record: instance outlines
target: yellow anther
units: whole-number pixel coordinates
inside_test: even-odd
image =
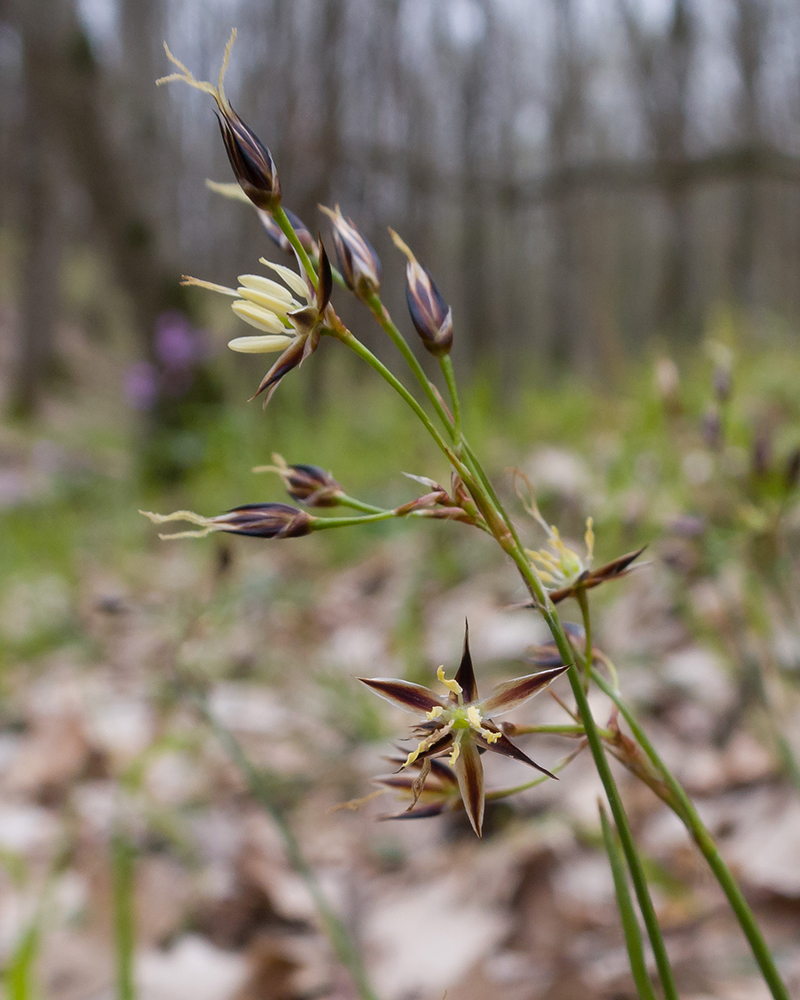
[[[587,553],[587,564],[592,563],[595,537],[593,530],[593,517],[587,517],[586,522],[585,542]]]
[[[436,706],[426,713],[427,720],[431,721],[440,717],[443,713],[444,709],[440,706]]]
[[[467,719],[470,725],[475,729],[479,731],[482,729],[482,718],[478,709],[474,706],[470,706],[467,710]]]
[[[424,748],[425,741],[422,741],[415,750],[409,753],[406,760],[402,766],[401,770],[406,768],[416,761],[417,758]]]
[[[454,766],[460,754],[460,742],[455,742],[449,758],[449,763],[452,768]]]
[[[440,665],[437,671],[437,678],[447,689],[458,695],[462,694],[463,690],[460,684],[454,679],[446,679],[444,672],[444,666]]]
[[[484,728],[481,731],[481,733],[488,743],[492,744],[498,741],[501,735],[501,732],[494,732]]]

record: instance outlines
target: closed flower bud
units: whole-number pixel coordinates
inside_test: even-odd
[[[333,221],[333,236],[338,265],[347,287],[363,300],[379,291],[382,271],[380,260],[372,247],[359,232],[350,219],[346,219],[337,204],[334,211],[322,205],[321,210]]]
[[[390,233],[395,244],[406,256],[408,260],[406,268],[407,286],[406,290],[408,306],[412,321],[426,349],[432,354],[439,357],[449,354],[452,347],[453,335],[452,311],[443,298],[429,272],[419,264],[412,252],[400,237],[390,228]]]
[[[339,505],[339,498],[345,494],[342,487],[329,473],[317,466],[302,464],[289,465],[281,455],[274,453],[272,457],[274,465],[256,467],[253,472],[274,472],[280,476],[288,493],[293,499],[312,507],[333,507]]]
[[[192,530],[159,536],[168,539],[202,537],[214,532],[221,531],[243,535],[267,538],[286,538],[306,535],[313,530],[314,518],[304,511],[286,504],[273,502],[243,505],[218,516],[207,518],[190,511],[178,511],[168,515],[162,515],[144,511],[139,512],[157,524],[175,521],[185,521],[198,525],[200,530]]]
[[[256,207],[270,213],[279,206],[281,201],[281,188],[275,165],[269,150],[264,146],[255,134],[241,119],[229,104],[220,108],[219,123],[228,158],[235,175],[243,191]]]
[[[269,212],[279,207],[281,200],[281,188],[274,162],[269,151],[233,109],[225,94],[223,82],[236,34],[234,29],[227,45],[217,85],[196,79],[183,63],[173,56],[165,43],[166,54],[178,71],[157,81],[158,84],[176,81],[181,81],[212,96],[217,104],[219,123],[228,158],[237,180],[244,192],[257,208]]]

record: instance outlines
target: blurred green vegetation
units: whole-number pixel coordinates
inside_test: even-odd
[[[160,545],[153,527],[136,513],[138,508],[163,511],[185,507],[210,515],[243,503],[285,499],[277,476],[252,474],[252,466],[268,463],[274,450],[293,462],[315,463],[331,471],[351,494],[373,503],[392,505],[412,498],[416,487],[401,475],[403,471],[448,480],[443,461],[413,417],[383,383],[355,370],[326,342],[320,352],[284,382],[267,411],[245,398],[256,362],[236,371],[229,356],[219,358],[230,401],[205,413],[193,446],[196,462],[178,486],[156,489],[140,471],[141,427],[131,412],[95,410],[77,421],[53,419],[32,428],[7,428],[6,441],[24,468],[44,440],[63,457],[38,490],[7,505],[0,515],[0,635],[5,658],[35,655],[65,641],[81,641],[73,600],[83,564],[115,566],[126,558]],[[716,364],[708,347],[678,359],[679,381],[670,389],[654,377],[658,354],[629,364],[613,384],[590,384],[565,374],[560,379],[531,379],[516,394],[500,393],[490,375],[476,377],[464,391],[465,430],[489,471],[511,492],[510,467],[526,467],[532,455],[545,448],[569,451],[584,463],[589,477],[575,498],[533,481],[543,512],[572,537],[581,537],[584,517],[594,515],[599,561],[658,538],[671,518],[694,514],[705,520],[703,560],[718,564],[768,530],[770,503],[785,512],[781,471],[800,444],[800,357],[793,344],[772,334],[769,347],[732,345],[731,320],[723,316],[709,332],[709,344],[726,339],[732,351],[731,399],[722,406],[724,445],[706,440],[709,407],[719,409],[712,386]],[[326,564],[343,564],[365,552],[379,538],[411,530],[410,524],[388,523],[356,530],[330,532],[286,544],[311,547]],[[425,532],[437,574],[460,576],[443,533],[463,534],[460,525],[415,524],[413,530]],[[324,391],[316,393],[307,387],[313,365],[324,366]],[[398,624],[399,640],[418,615],[418,608],[409,605]],[[772,471],[753,471],[759,448],[769,451]]]

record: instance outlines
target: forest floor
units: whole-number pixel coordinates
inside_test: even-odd
[[[349,548],[321,536],[278,542],[217,536],[199,541],[160,542],[135,512],[140,494],[109,459],[97,475],[117,477],[108,521],[138,523],[119,550],[107,542],[100,501],[91,503],[73,484],[95,460],[40,433],[3,432],[0,489],[5,575],[0,602],[3,647],[0,704],[0,955],[9,999],[90,1000],[120,996],[115,979],[125,936],[125,875],[133,865],[136,986],[140,1000],[294,1000],[354,997],[348,975],[335,963],[306,884],[290,864],[276,824],[254,799],[201,708],[235,737],[270,780],[320,884],[354,936],[380,1000],[526,1000],[608,1000],[635,997],[598,820],[599,781],[584,751],[555,780],[488,808],[483,842],[474,836],[462,811],[415,821],[379,821],[404,806],[389,793],[369,798],[410,721],[358,686],[357,676],[402,676],[433,685],[438,664],[455,669],[467,617],[479,688],[527,672],[526,651],[546,636],[534,613],[513,607],[524,597],[511,568],[497,559],[488,540],[457,524],[374,526]],[[583,515],[599,511],[599,560],[618,556],[624,541],[651,540],[647,566],[597,593],[596,643],[618,663],[622,686],[662,754],[689,790],[757,915],[791,991],[800,996],[800,794],[781,768],[768,728],[748,695],[748,676],[722,639],[732,594],[748,588],[747,570],[699,553],[696,536],[675,526],[682,502],[634,517],[659,484],[649,471],[654,449],[641,447],[625,481],[613,486],[602,441],[503,447],[485,435],[497,467],[510,458],[522,465],[578,537]],[[768,995],[723,896],[677,819],[653,793],[615,764],[684,1000],[757,1000]],[[800,708],[794,682],[800,657],[798,622],[777,614],[781,623],[769,632],[770,663],[777,663],[780,724],[799,754]],[[518,741],[536,760],[550,767],[577,747],[574,738],[529,735]],[[546,693],[510,717],[526,724],[570,721]],[[524,765],[492,755],[486,766],[488,788],[526,781]],[[181,498],[198,507],[225,490],[219,483],[198,502],[187,485]],[[597,720],[609,719],[610,703],[592,694]],[[698,458],[682,464],[695,479]],[[568,699],[563,678],[552,689]]]

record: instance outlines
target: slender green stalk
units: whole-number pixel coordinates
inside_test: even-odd
[[[391,519],[398,516],[394,509],[377,513],[360,516],[319,518],[315,519],[312,526],[313,531],[352,526],[379,522]]]
[[[584,626],[585,636],[584,668],[585,684],[588,686],[590,678],[590,668],[593,661],[592,632],[592,622],[589,607],[588,596],[585,587],[579,586],[576,592],[576,596],[581,612]]]
[[[617,904],[621,917],[632,976],[641,1000],[657,1000],[647,971],[641,932],[629,891],[623,858],[619,846],[619,841],[612,828],[602,804],[599,802],[599,808],[604,844],[609,859],[615,890]]]
[[[513,733],[509,732],[509,735],[549,734],[569,736],[581,736],[585,735],[585,729],[582,725],[574,724],[541,724],[537,725],[514,725]],[[603,730],[599,730],[604,736],[607,731]]]
[[[593,757],[615,820],[649,936],[664,989],[666,1000],[679,1000],[660,929],[647,884],[642,863],[637,851],[618,790],[604,752],[602,741],[593,718],[568,638],[539,578],[533,569],[513,525],[474,455],[469,454],[470,463],[477,473],[474,477],[470,471],[445,443],[418,402],[385,366],[345,328],[334,331],[337,337],[371,365],[410,406],[454,467],[462,477],[500,545],[515,561],[554,638],[564,662],[569,664],[568,676]]]
[[[403,357],[431,403],[440,419],[447,429],[452,432],[452,420],[443,405],[441,399],[425,373],[424,369],[400,330],[393,321],[388,311],[377,294],[373,294],[367,297],[367,304],[380,325],[390,338]]]
[[[620,838],[626,860],[653,951],[666,1000],[677,1000],[678,995],[668,956],[647,884],[643,865],[638,853],[619,792],[608,762],[597,726],[591,711],[581,675],[577,667],[575,654],[560,620],[541,582],[522,549],[514,547],[508,552],[515,561],[550,630],[563,661],[569,665],[567,675],[598,773],[604,788]]]
[[[461,455],[463,443],[462,438],[462,424],[460,400],[452,360],[448,354],[440,358],[440,363],[453,404],[453,424],[452,429],[454,446],[457,454]]]
[[[540,775],[535,778],[516,786],[486,792],[485,796],[487,801],[495,801],[518,794],[540,785],[547,781],[552,780],[546,775]],[[560,761],[551,767],[551,771],[556,774],[565,768],[582,750],[584,746],[580,746]]]
[[[789,1000],[789,994],[779,974],[773,958],[757,924],[751,909],[735,879],[720,854],[713,838],[701,820],[693,803],[685,791],[663,761],[636,718],[633,712],[618,692],[593,668],[591,674],[594,682],[615,704],[630,728],[636,740],[658,770],[681,808],[672,808],[684,824],[705,858],[726,896],[747,939],[760,970],[775,1000]]]
[[[470,474],[447,444],[419,403],[408,390],[385,365],[348,330],[342,326],[334,334],[338,339],[369,364],[404,400],[414,412],[443,453],[462,475],[471,478]]]
[[[136,994],[134,972],[135,932],[134,897],[135,860],[134,848],[126,834],[118,830],[112,837],[111,850],[114,949],[116,968],[117,1000],[134,1000]]]
[[[384,513],[385,509],[360,501],[347,495],[342,494],[337,497],[338,505],[347,507],[367,513]]]
[[[2,980],[7,1000],[32,1000],[35,993],[34,976],[34,964],[39,951],[40,933],[40,916],[38,913],[23,933],[16,946],[7,961]]]
[[[279,831],[291,867],[304,881],[319,913],[325,932],[338,959],[351,975],[360,1000],[378,1000],[368,981],[360,954],[346,926],[330,904],[319,884],[313,870],[310,866],[279,802],[267,775],[257,770],[234,735],[213,717],[204,702],[200,702],[200,710],[246,781],[252,795],[265,808]]]
[[[305,249],[300,242],[295,231],[282,206],[278,206],[272,213],[273,218],[290,243],[297,254],[300,261],[308,276],[316,288],[317,276],[314,266]]]

